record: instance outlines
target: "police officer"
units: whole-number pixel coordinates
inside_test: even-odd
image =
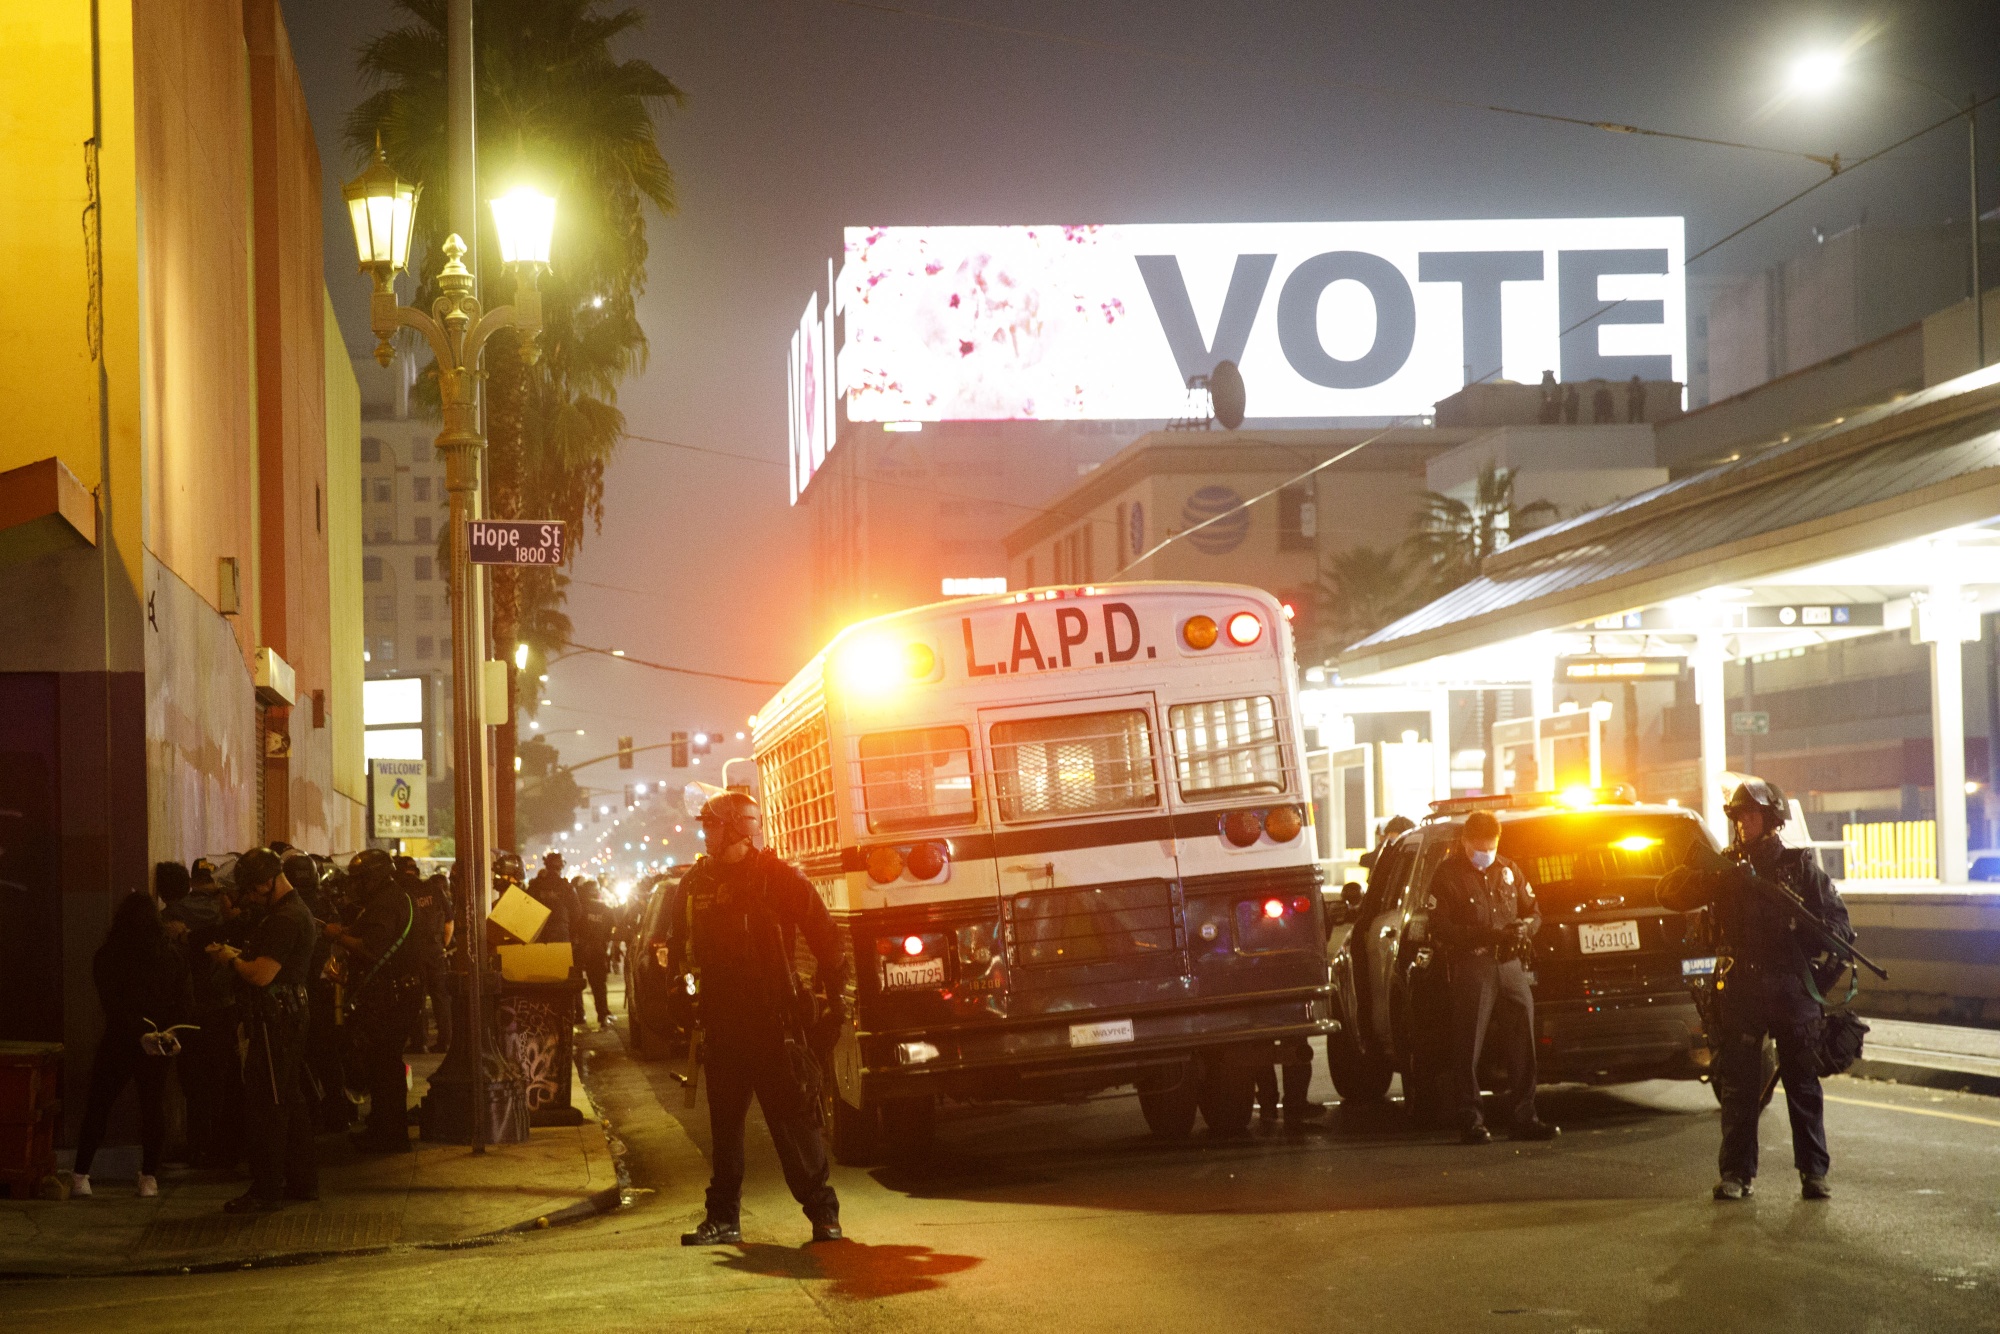
[[[526,891],[551,911],[538,938],[542,942],[564,942],[573,940],[580,913],[576,892],[562,874],[563,860],[559,853],[551,852],[545,855],[542,868],[526,886]],[[519,873],[520,861],[518,854],[510,854],[515,873]]]
[[[401,858],[398,863],[408,862],[411,881],[406,886],[416,906],[419,924],[424,928],[426,948],[423,955],[424,988],[430,1002],[435,1038],[428,1049],[433,1052],[447,1051],[451,1042],[451,1011],[448,974],[449,951],[455,934],[455,905],[452,899],[448,877],[441,872],[422,879],[413,859]],[[423,1036],[423,1023],[420,1015],[416,1029],[416,1039],[421,1046]]]
[[[1853,935],[1843,901],[1808,849],[1786,848],[1777,836],[1789,813],[1781,792],[1766,780],[1749,778],[1737,787],[1724,807],[1734,835],[1726,858],[1716,858],[1698,843],[1688,863],[1664,876],[1656,893],[1662,905],[1681,912],[1709,907],[1718,941],[1717,1064],[1713,1073],[1723,1126],[1715,1200],[1734,1201],[1751,1197],[1758,1165],[1758,1125],[1763,1103],[1762,1043],[1767,1034],[1775,1039],[1803,1199],[1830,1199],[1823,1094],[1818,1074],[1817,1041],[1821,1016],[1809,948],[1796,933],[1793,909],[1777,896],[1759,891],[1752,878],[1775,881],[1792,891],[1819,920],[1847,939]]]
[[[351,1074],[365,1087],[370,1104],[365,1127],[349,1137],[356,1148],[377,1153],[410,1151],[403,1052],[423,999],[423,937],[414,902],[397,876],[389,855],[376,848],[356,853],[348,868],[362,895],[358,911],[346,922],[327,924],[326,933],[347,951],[346,1023],[350,1028]]]
[[[612,906],[604,902],[597,881],[590,879],[580,879],[576,886],[579,914],[573,928],[576,963],[586,977],[594,1002],[599,1030],[610,1024],[610,1009],[608,999],[608,975],[615,911]]]
[[[1431,929],[1446,962],[1451,1004],[1450,1090],[1456,1105],[1464,1144],[1486,1144],[1493,1139],[1481,1113],[1479,1062],[1490,1022],[1500,1029],[1506,1063],[1510,1137],[1523,1140],[1552,1140],[1560,1131],[1537,1116],[1535,1104],[1536,1072],[1532,993],[1526,967],[1530,941],[1541,924],[1539,908],[1527,878],[1514,862],[1497,854],[1501,825],[1490,811],[1470,813],[1453,848],[1435,871],[1428,887]]]
[[[820,1123],[818,1082],[809,1068],[789,941],[802,935],[816,960],[821,988],[829,998],[841,995],[845,960],[826,908],[808,879],[771,851],[758,847],[762,816],[753,797],[728,790],[707,801],[699,816],[706,850],[683,878],[688,907],[674,922],[668,950],[670,976],[698,976],[697,1010],[706,1041],[712,1165],[704,1222],[682,1237],[682,1245],[730,1244],[740,1240],[740,1197],[745,1164],[744,1124],[753,1092],[760,1104],[788,1185],[812,1224],[813,1241],[840,1240],[839,1203],[829,1180],[828,1157]]]
[[[318,1191],[313,1119],[302,1082],[307,1021],[306,977],[318,932],[314,919],[283,873],[279,856],[265,847],[246,852],[235,865],[235,885],[239,900],[259,914],[240,950],[216,941],[206,951],[233,971],[248,1044],[242,1067],[244,1119],[252,1181],[250,1189],[222,1206],[229,1213],[263,1213],[281,1209],[287,1199],[316,1200]]]

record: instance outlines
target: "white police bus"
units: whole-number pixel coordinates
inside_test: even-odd
[[[1306,1056],[1305,1039],[1327,1032],[1330,1007],[1325,921],[1303,787],[1290,629],[1278,601],[1259,589],[1220,584],[1137,583],[1038,590],[955,600],[874,619],[843,631],[757,715],[754,744],[770,845],[805,870],[828,904],[851,954],[856,1031],[842,1038],[827,1108],[836,1151],[847,1162],[922,1142],[938,1101],[1057,1100],[1135,1084],[1148,1126],[1164,1139],[1187,1136],[1198,1112],[1214,1133],[1239,1133],[1249,1122],[1255,1066]]]

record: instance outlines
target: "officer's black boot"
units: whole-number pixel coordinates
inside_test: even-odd
[[[707,1217],[695,1230],[682,1234],[681,1241],[682,1246],[706,1246],[734,1244],[741,1241],[740,1226],[736,1223]]]
[[[1822,1201],[1831,1199],[1832,1193],[1826,1177],[1821,1174],[1814,1174],[1801,1172],[1802,1198],[1809,1201]]]
[[[837,1217],[813,1221],[812,1239],[813,1243],[844,1240],[844,1233]]]

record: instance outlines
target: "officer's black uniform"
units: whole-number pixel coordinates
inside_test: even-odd
[[[1822,1011],[1808,987],[1810,968],[1807,950],[1791,927],[1791,909],[1749,882],[1753,874],[1789,887],[1814,915],[1841,935],[1852,938],[1847,911],[1836,889],[1807,849],[1786,848],[1778,838],[1775,825],[1747,847],[1731,846],[1738,865],[1705,869],[1685,865],[1664,876],[1656,893],[1662,905],[1681,912],[1710,907],[1720,956],[1728,961],[1714,1011],[1719,1046],[1714,1077],[1722,1122],[1718,1197],[1738,1198],[1726,1185],[1749,1186],[1758,1170],[1758,1130],[1763,1094],[1762,1042],[1767,1034],[1775,1040],[1791,1129],[1795,1166],[1818,1199],[1830,1164],[1817,1053]],[[1770,813],[1781,822],[1781,803]]]
[[[524,887],[528,894],[550,909],[550,915],[537,938],[542,943],[567,942],[573,941],[579,913],[577,897],[569,883],[552,867],[546,866]]]
[[[423,932],[423,992],[430,1000],[437,1035],[429,1050],[442,1052],[450,1047],[452,1013],[448,986],[446,932],[455,911],[446,877],[440,874],[404,884],[415,906],[418,926]],[[420,1013],[412,1035],[421,1048],[424,1038],[422,1018]]]
[[[578,916],[573,925],[574,950],[577,964],[584,974],[591,991],[600,1027],[609,1021],[608,982],[609,960],[615,916],[612,906],[603,902],[592,882],[584,881],[585,890],[578,894]]]
[[[670,976],[680,976],[692,964],[700,970],[699,1016],[706,1038],[708,1100],[712,1146],[712,1177],[706,1196],[707,1221],[737,1227],[745,1162],[744,1126],[750,1098],[757,1096],[789,1188],[815,1226],[838,1224],[839,1203],[829,1180],[828,1156],[814,1096],[802,1083],[786,1045],[804,1039],[790,1013],[795,1001],[789,941],[802,935],[817,961],[821,980],[837,979],[844,967],[835,928],[812,883],[772,851],[757,849],[733,865],[704,854],[681,882],[691,907],[676,920],[670,940]]]
[[[259,989],[238,978],[239,1008],[249,1041],[242,1067],[244,1121],[252,1183],[248,1193],[228,1206],[233,1211],[275,1209],[287,1198],[313,1199],[318,1189],[313,1115],[304,1086],[304,1057],[307,1022],[306,978],[319,928],[302,898],[294,891],[271,905],[251,929],[242,951],[243,959],[274,958],[280,966],[271,983]],[[238,863],[239,884],[262,883],[262,870],[252,852]],[[244,881],[245,863],[258,871],[257,881]],[[277,871],[277,859],[265,851],[271,872]]]
[[[348,960],[350,995],[347,1022],[352,1028],[350,1073],[363,1084],[371,1100],[365,1129],[353,1136],[357,1147],[389,1151],[406,1151],[410,1148],[403,1052],[421,1006],[424,992],[424,957],[427,941],[412,898],[394,874],[377,873],[375,887],[348,932],[362,942]]]
[[[1462,845],[1456,845],[1437,868],[1428,888],[1431,930],[1445,961],[1451,998],[1450,1092],[1467,1139],[1485,1138],[1480,1104],[1479,1065],[1489,1021],[1498,1024],[1504,1046],[1511,1131],[1540,1138],[1544,1128],[1535,1111],[1536,1070],[1532,992],[1524,961],[1527,941],[1539,927],[1542,918],[1530,884],[1518,865],[1501,855],[1483,871],[1473,865]]]

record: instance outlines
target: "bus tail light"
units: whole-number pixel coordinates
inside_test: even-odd
[[[1307,915],[1311,911],[1312,901],[1308,896],[1297,896],[1292,901],[1292,908],[1295,913],[1301,916]]]
[[[1231,642],[1240,647],[1246,647],[1255,643],[1260,638],[1263,631],[1261,620],[1252,612],[1242,611],[1229,616],[1226,625],[1226,633]]]
[[[1282,899],[1273,898],[1265,901],[1262,905],[1262,912],[1265,918],[1273,920],[1281,919],[1285,915],[1286,906]]]
[[[869,849],[866,855],[866,863],[869,877],[878,884],[888,884],[900,878],[904,870],[904,860],[902,855],[894,846],[880,845]]]
[[[1263,831],[1257,811],[1240,810],[1229,813],[1222,818],[1220,831],[1224,839],[1233,846],[1245,849],[1257,842]]]
[[[1297,837],[1304,825],[1297,807],[1282,806],[1270,810],[1265,816],[1263,822],[1264,831],[1276,842],[1286,843]]]
[[[1204,650],[1214,645],[1218,636],[1218,625],[1213,619],[1205,615],[1196,615],[1189,618],[1182,626],[1182,638],[1187,647],[1197,650]]]
[[[909,872],[915,879],[927,881],[934,879],[942,873],[948,862],[947,850],[942,844],[926,842],[912,846],[904,859]]]
[[[917,935],[909,935],[902,940],[901,945],[904,954],[913,957],[921,956],[924,952],[925,946],[923,939]]]

